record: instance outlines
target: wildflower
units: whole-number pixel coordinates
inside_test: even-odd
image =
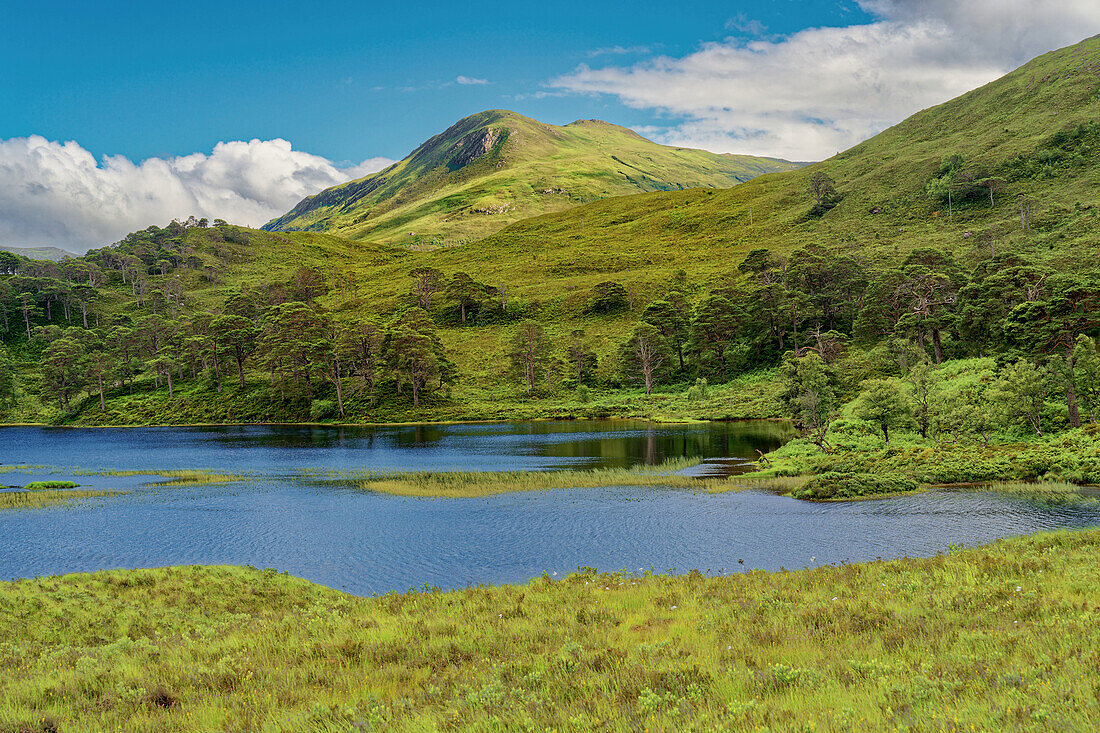
[[[674,605],[670,607],[670,610],[674,610],[678,607],[675,605]]]
[[[1022,590],[1021,586],[1017,586],[1015,590],[1016,592],[1020,592]]]

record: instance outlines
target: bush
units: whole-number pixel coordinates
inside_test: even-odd
[[[330,400],[324,400],[316,399],[312,401],[310,408],[310,418],[315,421],[330,418],[334,416],[337,408],[335,403]]]
[[[688,391],[686,397],[688,401],[695,402],[707,399],[709,395],[708,388],[708,384],[706,378],[698,378],[695,383]]]
[[[900,474],[882,474],[827,472],[814,477],[792,493],[793,498],[813,500],[823,500],[849,498],[873,495],[910,492],[918,488],[917,482]]]
[[[626,310],[629,305],[628,295],[624,286],[619,283],[611,281],[607,281],[598,284],[590,291],[585,311],[587,313],[614,313]]]
[[[80,485],[71,481],[48,480],[42,481],[34,481],[27,484],[22,488],[29,490],[53,490],[78,488]]]
[[[590,395],[588,387],[581,385],[577,387],[575,394],[575,398],[578,402],[585,403],[590,402]]]

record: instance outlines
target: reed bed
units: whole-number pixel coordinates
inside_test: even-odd
[[[80,499],[96,497],[115,496],[120,492],[105,490],[41,490],[18,492],[0,492],[0,510],[7,509],[28,509],[70,504]]]
[[[681,470],[698,464],[699,460],[675,459],[653,466],[576,470],[482,472],[471,471],[384,473],[362,475],[358,480],[358,487],[363,490],[402,496],[429,498],[474,498],[515,492],[631,486],[688,489],[713,493],[737,489],[737,485],[724,478],[696,478],[678,474]]]

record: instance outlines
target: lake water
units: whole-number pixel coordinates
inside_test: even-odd
[[[522,581],[544,572],[564,574],[579,568],[729,572],[752,568],[771,570],[882,558],[936,554],[955,544],[971,545],[1038,530],[1100,526],[1100,507],[1096,503],[1059,505],[977,490],[942,490],[884,500],[815,504],[751,490],[712,495],[681,489],[626,487],[529,492],[477,499],[417,499],[360,492],[349,479],[317,480],[319,470],[546,470],[658,463],[670,457],[741,458],[744,462],[790,437],[781,423],[746,422],[664,427],[621,421],[327,429],[266,427],[114,429],[0,428],[0,458],[6,466],[35,466],[0,473],[0,484],[21,484],[38,478],[73,479],[88,487],[126,490],[119,496],[87,499],[65,507],[0,512],[0,579],[111,568],[195,564],[242,564],[275,568],[333,587],[364,595],[432,584],[444,587]],[[243,476],[242,481],[214,486],[161,487],[146,477],[83,476],[80,471],[172,470],[205,469]]]

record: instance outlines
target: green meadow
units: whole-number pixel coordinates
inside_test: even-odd
[[[566,577],[538,577],[525,584],[443,591],[429,588],[371,598],[354,597],[269,570],[227,567],[189,567],[101,572],[0,583],[0,731],[148,731],[701,730],[937,731],[1094,730],[1100,723],[1100,657],[1100,530],[1038,534],[931,557],[775,572],[752,571],[730,576],[600,573],[586,568]]]

